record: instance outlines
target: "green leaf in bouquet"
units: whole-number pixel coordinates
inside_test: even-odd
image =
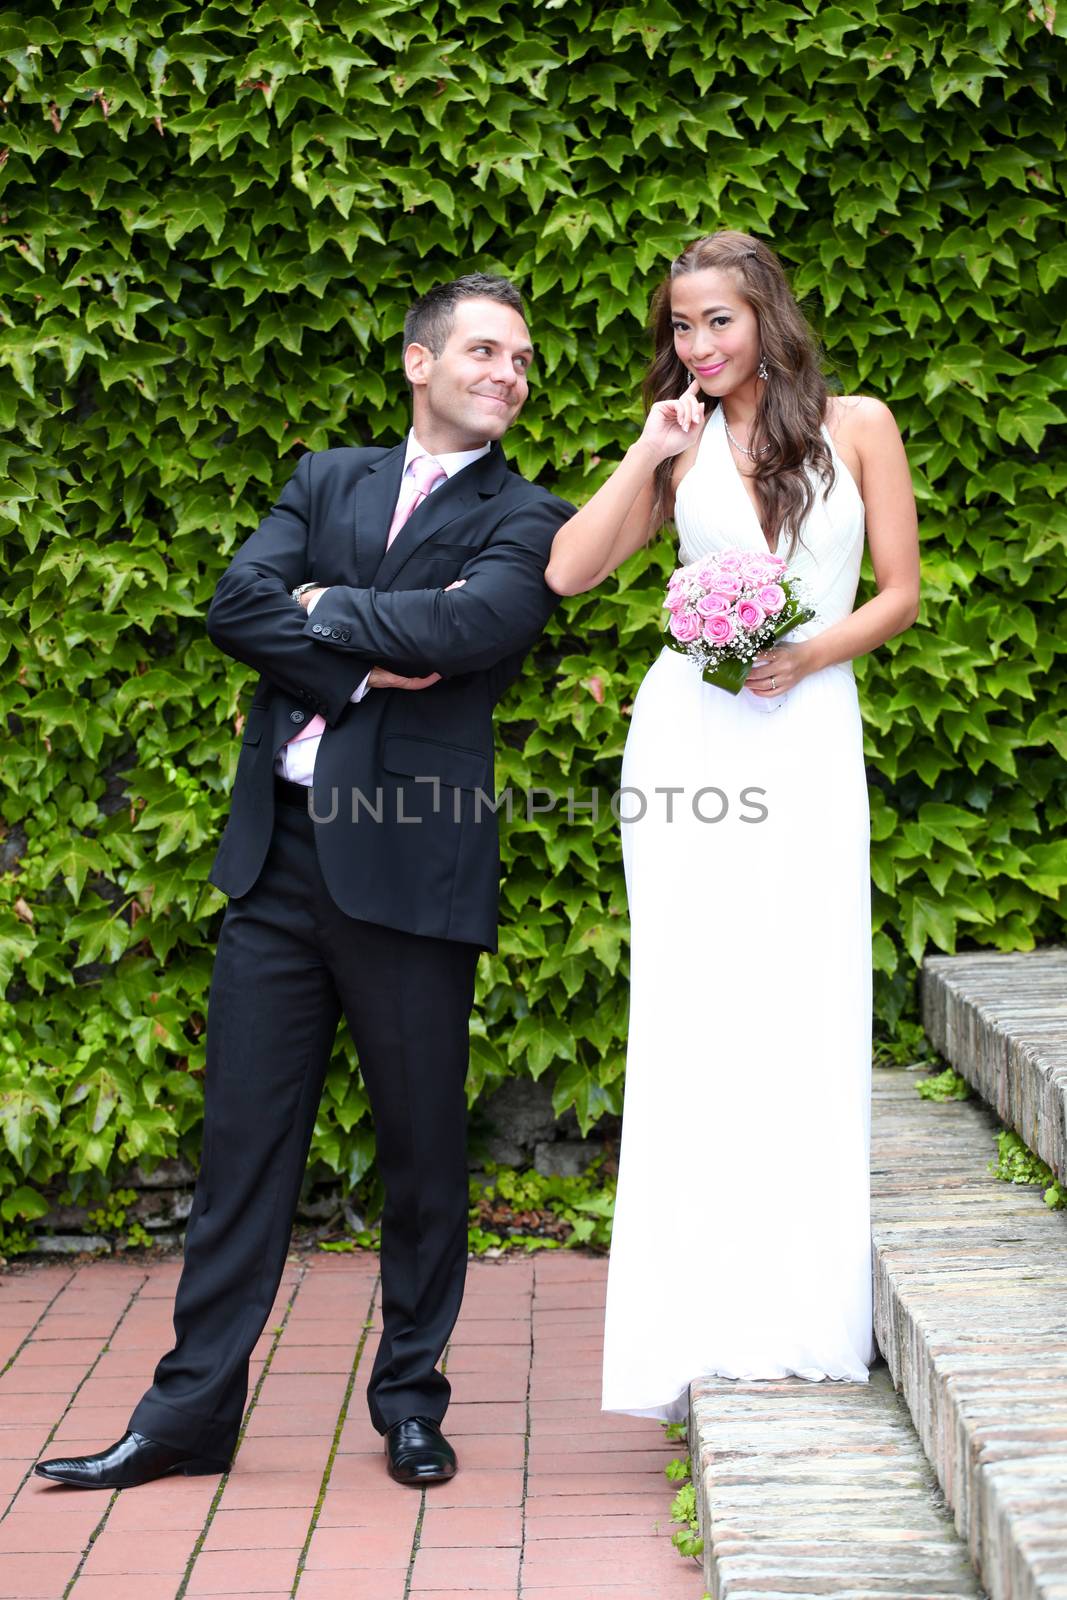
[[[739,694],[751,670],[752,663],[734,658],[729,658],[715,667],[709,667],[703,671],[702,676],[704,681],[724,689],[734,695]]]

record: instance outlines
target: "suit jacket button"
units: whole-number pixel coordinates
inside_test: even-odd
[[[336,628],[331,630],[331,637],[336,638],[341,638],[341,630]]]
[[[317,634],[322,632],[322,628],[321,624],[312,624],[312,632]]]
[[[341,634],[342,641],[348,641],[350,638],[350,630],[343,630]]]
[[[298,709],[294,709],[289,714],[290,720],[295,723],[299,723],[305,721],[305,713]]]

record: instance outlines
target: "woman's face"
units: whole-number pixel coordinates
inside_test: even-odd
[[[699,381],[702,391],[719,399],[753,380],[760,360],[759,325],[754,311],[739,291],[733,272],[710,268],[680,276],[671,284],[671,305],[675,350],[680,360]]]

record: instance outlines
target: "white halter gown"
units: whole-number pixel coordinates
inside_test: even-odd
[[[679,1421],[687,1414],[689,1384],[699,1376],[865,1380],[874,1357],[869,1190],[872,985],[868,801],[856,685],[850,663],[818,670],[769,707],[745,688],[737,697],[706,683],[689,660],[665,647],[645,676],[634,705],[622,771],[623,848],[631,922],[631,1000],[619,1185],[608,1278],[602,1408]],[[789,637],[808,638],[852,612],[863,552],[864,508],[858,488],[824,428],[837,473],[828,496],[820,480],[787,575],[802,578],[817,616]],[[766,540],[729,448],[718,407],[676,497],[681,564],[729,547],[766,551]]]

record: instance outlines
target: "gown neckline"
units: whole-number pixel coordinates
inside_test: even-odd
[[[720,402],[709,422],[709,428],[718,420],[718,433],[721,439],[721,449],[727,459],[736,487],[748,510],[753,528],[763,549],[770,555],[776,555],[782,540],[782,530],[779,529],[773,548],[769,543],[764,532],[756,507],[745,485],[744,478],[733,456],[725,428],[725,415]]]
[[[682,480],[682,484],[696,468],[713,427],[721,440],[721,447],[727,459],[731,477],[735,485],[735,493],[741,496],[748,513],[750,524],[761,548],[769,554],[776,555],[782,543],[783,533],[780,529],[773,549],[767,542],[755,505],[745,486],[744,480],[731,451],[725,430],[725,417],[721,403],[715,407],[698,447],[697,459]],[[824,421],[820,426],[832,455],[837,476],[847,482],[860,505],[864,506],[863,498],[852,472],[841,456]]]

